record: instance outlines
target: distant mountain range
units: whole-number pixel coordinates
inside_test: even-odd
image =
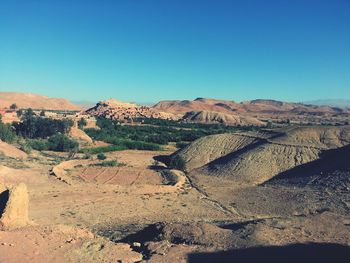
[[[87,115],[102,116],[122,121],[138,118],[158,118],[180,120],[189,122],[212,123],[222,123],[234,125],[263,125],[269,120],[280,123],[284,123],[292,121],[297,123],[336,124],[348,123],[350,120],[350,100],[325,100],[309,101],[301,103],[294,103],[279,101],[268,99],[259,99],[241,102],[235,102],[231,100],[223,100],[208,98],[199,98],[192,100],[173,100],[161,101],[152,106],[143,106],[132,103],[121,102],[114,99],[110,99],[96,104],[84,101],[77,101],[73,103],[65,99],[59,98],[50,98],[46,96],[25,93],[7,92],[0,92],[0,109],[4,109],[8,108],[15,103],[18,108],[27,108],[53,110],[86,110]]]
[[[316,100],[303,102],[304,104],[308,104],[320,106],[327,106],[345,108],[350,108],[350,100],[344,99],[324,99],[322,100]]]
[[[301,103],[295,103],[285,102],[267,99],[260,99],[242,102],[238,103],[233,101],[203,98],[198,98],[194,100],[185,100],[181,101],[177,100],[161,101],[152,107],[155,110],[162,112],[171,113],[182,117],[186,121],[195,122],[216,123],[224,123],[236,125],[256,125],[261,121],[265,121],[270,120],[283,123],[291,121],[298,123],[328,124],[347,123],[350,119],[350,109],[326,106],[308,105]]]
[[[204,98],[198,98],[192,101],[188,100],[179,101],[177,100],[161,101],[152,107],[161,111],[180,114],[190,111],[205,111],[218,112],[230,114],[234,113],[239,114],[258,115],[271,114],[275,115],[286,114],[310,114],[314,115],[333,114],[350,113],[350,110],[344,109],[335,109],[329,106],[308,105],[303,103],[295,103],[285,102],[267,99],[259,99],[237,103],[233,101]]]
[[[81,110],[81,107],[72,103],[66,99],[62,98],[51,98],[46,96],[35,94],[28,93],[10,92],[0,92],[0,109],[9,108],[12,104],[16,104],[17,107],[22,109],[31,108],[35,109],[56,110]]]

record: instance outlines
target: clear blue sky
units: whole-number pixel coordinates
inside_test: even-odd
[[[350,99],[350,0],[61,0],[0,0],[0,91],[23,91],[80,100],[95,101],[111,97],[127,101],[150,102],[166,99],[192,99],[198,97],[209,97],[229,99],[238,101],[259,98],[269,98],[290,101],[302,101],[327,98],[339,98]]]

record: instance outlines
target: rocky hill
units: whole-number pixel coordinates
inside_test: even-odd
[[[217,112],[209,111],[192,111],[190,112],[185,113],[185,115],[181,119],[187,122],[202,123],[206,123],[210,124],[217,123],[233,125],[249,126],[250,125],[259,126],[266,125],[266,123],[258,120],[258,119],[252,117],[246,116],[242,116],[235,114],[229,114]]]
[[[65,99],[61,98],[51,98],[46,96],[34,94],[27,93],[7,92],[0,92],[0,108],[9,108],[12,104],[16,104],[18,108],[26,109],[27,108],[39,109],[52,110],[70,110],[74,111],[77,110],[81,110],[81,107],[77,106]]]
[[[269,134],[265,133],[247,134],[227,134],[204,137],[192,143],[176,153],[171,157],[180,156],[185,160],[187,170],[194,174],[228,178],[238,184],[260,184],[290,169],[319,159],[323,152],[332,149],[336,149],[350,144],[350,126],[345,127],[301,127],[285,129]]]
[[[213,99],[198,98],[192,101],[188,100],[178,101],[177,100],[161,101],[154,105],[152,108],[158,110],[171,113],[178,114],[183,114],[187,112],[194,111],[202,111],[217,112],[230,114],[237,109],[237,103],[229,101]]]

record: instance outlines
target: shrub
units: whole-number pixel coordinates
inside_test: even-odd
[[[12,110],[16,110],[18,108],[16,104],[14,102],[11,106],[10,104],[10,109]]]
[[[21,109],[17,110],[16,113],[17,117],[21,117],[23,114],[23,110]]]
[[[111,160],[113,161],[107,161],[97,164],[98,166],[107,167],[114,167],[118,165],[117,161],[115,160]]]
[[[48,150],[49,150],[49,144],[47,140],[38,139],[34,139],[32,140],[28,140],[28,143],[31,148],[39,151]]]
[[[97,155],[97,159],[101,160],[105,160],[107,157],[104,155],[106,154],[100,153]]]
[[[24,151],[25,153],[30,154],[32,150],[32,149],[31,145],[27,142],[24,142],[20,143],[20,150]]]
[[[87,124],[86,120],[83,118],[82,118],[77,122],[78,126],[79,129],[83,129]]]
[[[166,136],[153,135],[151,136],[145,138],[145,139],[147,142],[159,144],[163,145],[167,145],[169,142],[167,137],[166,139]]]
[[[179,155],[174,156],[176,157],[171,158],[169,166],[174,169],[185,171],[186,167],[186,163],[184,159]]]
[[[83,157],[83,159],[90,159],[91,158],[91,154],[90,153],[86,153]]]
[[[271,120],[268,120],[267,125],[266,123],[266,128],[270,129],[273,128],[273,124]]]
[[[65,135],[61,134],[57,134],[52,136],[48,139],[49,150],[64,152],[69,151],[77,151],[79,146],[79,144],[75,141],[70,139]]]
[[[180,141],[182,142],[177,142],[176,145],[176,147],[180,149],[183,148],[188,145],[188,142],[184,142]]]
[[[0,116],[0,139],[5,142],[10,143],[16,141],[17,137],[15,133],[10,124],[6,124],[2,123],[1,118],[1,114]]]
[[[154,151],[162,150],[161,146],[157,144],[153,143],[139,141],[123,140],[119,141],[120,145],[124,145],[127,149],[147,150]]]
[[[71,151],[72,152],[77,151],[78,147],[78,143],[75,141],[70,139],[66,136],[61,134],[56,134],[58,135],[51,136],[48,140],[44,139],[29,139],[26,144],[31,148],[39,151],[48,150],[63,152],[67,152]]]
[[[110,161],[106,161],[99,163],[90,165],[93,166],[109,167],[123,166],[127,165],[124,163],[120,163],[116,160],[112,160]]]
[[[128,149],[123,146],[111,145],[110,146],[106,146],[93,148],[88,148],[82,149],[79,151],[83,153],[94,154],[103,153],[107,152],[120,151]]]

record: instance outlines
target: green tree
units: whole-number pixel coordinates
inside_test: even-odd
[[[12,110],[16,110],[18,108],[16,104],[14,102],[11,106],[10,104],[10,109]]]
[[[77,122],[79,129],[83,129],[87,124],[87,122],[83,117]]]
[[[20,135],[26,138],[40,138],[45,139],[51,136],[59,133],[63,134],[67,134],[70,130],[73,124],[73,121],[68,119],[60,120],[35,116],[35,115],[31,109],[27,109],[29,110],[25,111],[21,118],[21,122],[13,124],[18,135]]]
[[[101,153],[100,152],[97,156],[98,159],[101,160],[105,160],[107,157],[106,158],[105,154]]]
[[[266,123],[266,128],[270,129],[273,128],[273,124],[271,120],[268,120],[267,125]]]
[[[17,116],[20,117],[23,115],[23,111],[24,110],[20,109],[16,111]]]
[[[16,132],[17,132],[24,137],[26,137],[33,138],[36,130],[35,124],[36,120],[35,118],[35,114],[31,108],[28,108],[24,113],[21,118],[21,123],[16,123],[15,126]]]
[[[76,141],[70,139],[65,135],[61,134],[57,134],[52,136],[48,139],[48,146],[50,150],[63,152],[74,151],[74,152],[78,151],[79,145]]]
[[[10,143],[14,142],[17,138],[16,134],[15,133],[10,124],[4,124],[2,121],[2,117],[0,114],[0,140],[4,141],[8,143]]]
[[[43,109],[40,113],[40,115],[41,117],[45,117],[46,114],[44,110]]]
[[[171,159],[170,164],[169,166],[174,169],[185,171],[186,169],[186,163],[184,159],[179,155],[177,155]]]
[[[35,114],[32,108],[28,108],[25,112],[25,115],[28,116],[35,116]]]

